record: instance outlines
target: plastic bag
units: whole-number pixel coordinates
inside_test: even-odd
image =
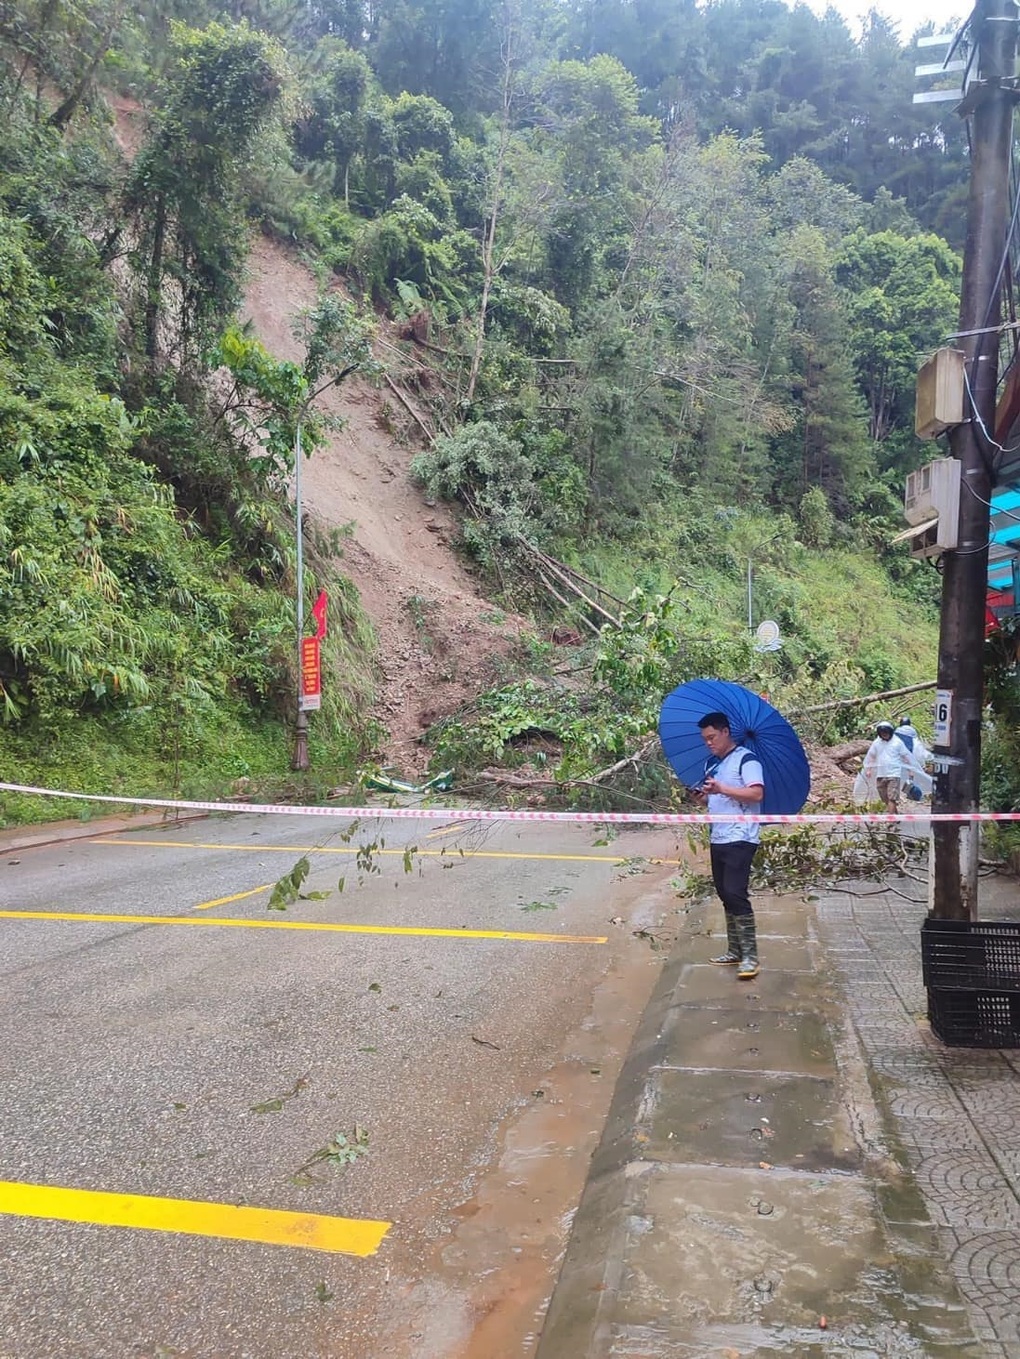
[[[878,801],[877,786],[872,775],[862,770],[857,776],[853,785],[852,796],[855,804],[862,805]]]
[[[931,794],[933,783],[932,777],[919,768],[915,768],[910,775],[910,785],[907,790],[907,797],[914,801],[919,801]]]

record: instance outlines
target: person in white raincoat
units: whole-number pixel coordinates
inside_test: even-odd
[[[916,765],[913,755],[906,745],[895,733],[893,725],[890,721],[881,721],[876,726],[876,736],[865,756],[861,773],[868,786],[873,780],[877,791],[878,799],[883,802],[888,813],[897,813],[901,793],[908,784],[915,773]]]
[[[900,717],[900,722],[893,734],[905,744],[912,755],[913,763],[905,788],[906,794],[910,800],[918,801],[932,792],[932,779],[923,766],[931,760],[932,756],[913,725],[909,715]]]

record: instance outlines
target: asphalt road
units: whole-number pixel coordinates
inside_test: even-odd
[[[4,1359],[211,1356],[453,1359],[528,1354],[625,1049],[659,967],[644,932],[669,928],[676,847],[665,832],[637,831],[613,838],[588,827],[379,822],[359,826],[313,818],[236,816],[86,838],[0,856],[0,1354]],[[271,887],[307,851],[312,871],[285,912],[267,909]]]

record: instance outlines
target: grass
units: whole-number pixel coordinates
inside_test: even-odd
[[[177,755],[166,747],[166,734],[143,716],[135,723],[112,724],[95,718],[79,718],[53,733],[0,729],[0,775],[3,781],[75,792],[185,800],[228,800],[240,793],[253,800],[316,802],[341,780],[345,770],[352,773],[358,755],[348,741],[331,740],[326,724],[316,722],[319,714],[310,714],[309,745],[312,769],[300,774],[291,771],[292,737],[283,723],[252,719],[243,711],[215,711]],[[130,811],[128,805],[60,799],[0,791],[0,829],[79,817],[84,820]]]

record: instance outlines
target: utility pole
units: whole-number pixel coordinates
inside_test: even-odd
[[[977,78],[971,81],[958,112],[973,117],[971,174],[957,345],[964,351],[967,392],[964,422],[950,431],[950,452],[961,464],[958,545],[942,557],[943,575],[934,751],[936,772],[932,812],[967,813],[979,811],[984,630],[993,452],[1001,315],[1000,292],[1010,215],[1009,180],[1018,13],[1014,0],[978,0],[969,25],[977,56]],[[977,823],[933,823],[933,917],[949,920],[976,919],[979,833]]]
[[[295,744],[291,767],[296,771],[306,771],[309,767],[308,740],[308,714],[304,704],[302,677],[303,660],[302,653],[302,644],[304,633],[304,598],[303,517],[301,483],[301,465],[303,456],[301,416],[299,416],[296,429],[295,450],[296,579],[296,641],[297,663]]]

